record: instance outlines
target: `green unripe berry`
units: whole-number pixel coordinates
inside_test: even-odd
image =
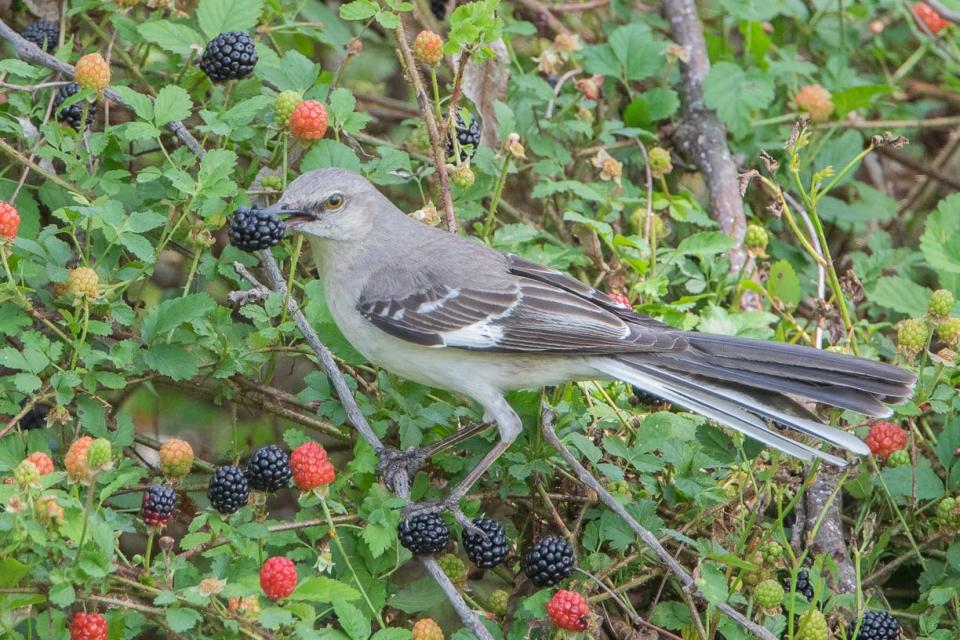
[[[829,626],[822,612],[814,609],[802,615],[798,622],[796,640],[827,640],[830,636]]]
[[[283,186],[282,180],[280,176],[276,175],[270,175],[262,178],[261,181],[261,186],[265,189],[282,190]]]
[[[754,590],[754,599],[757,605],[765,609],[771,609],[777,607],[781,604],[785,592],[782,586],[777,580],[772,579],[768,579],[759,583]]]
[[[437,559],[439,566],[447,576],[453,583],[458,584],[465,582],[467,578],[467,569],[465,564],[462,559],[453,554],[446,554]]]
[[[288,126],[290,118],[293,112],[303,99],[301,95],[297,92],[292,90],[286,90],[277,95],[274,102],[274,112],[276,124],[284,128]]]
[[[898,345],[900,349],[907,357],[912,358],[921,350],[925,348],[929,335],[926,323],[921,319],[907,319],[901,324],[898,330]]]
[[[900,449],[890,454],[886,462],[887,466],[893,468],[911,466],[911,461],[909,453],[906,449]]]
[[[937,519],[945,526],[951,528],[960,527],[960,500],[953,497],[942,498],[937,507]]]
[[[14,478],[18,485],[24,487],[32,484],[39,480],[40,476],[39,470],[33,462],[25,459],[20,462],[14,471]]]
[[[945,289],[941,289],[934,292],[931,297],[928,304],[928,313],[932,319],[944,319],[950,314],[955,302],[955,297],[951,291]]]
[[[501,617],[506,615],[508,607],[510,595],[508,591],[502,589],[498,589],[491,593],[488,603],[490,612]]]
[[[762,552],[764,562],[771,565],[777,564],[776,563],[783,558],[783,547],[777,542],[771,540],[764,545]]]
[[[747,249],[754,249],[761,250],[765,249],[768,243],[769,239],[766,229],[759,225],[753,224],[748,224],[744,238],[744,244]]]
[[[462,189],[468,189],[475,183],[475,175],[469,164],[462,164],[453,168],[453,169],[450,173],[450,177],[453,184]]]
[[[654,147],[649,150],[648,156],[649,166],[653,177],[659,178],[672,172],[673,167],[669,150],[659,147]]]
[[[91,443],[88,452],[88,464],[91,470],[100,470],[108,468],[111,462],[112,449],[110,441],[103,438],[98,438]]]
[[[938,325],[937,330],[939,338],[945,342],[951,349],[957,349],[960,345],[960,317],[952,317],[944,320]]]

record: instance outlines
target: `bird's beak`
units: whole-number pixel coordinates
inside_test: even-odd
[[[315,218],[305,210],[295,208],[278,202],[265,208],[264,210],[276,215],[280,219],[284,221],[288,230],[294,228],[300,223],[310,221]]]

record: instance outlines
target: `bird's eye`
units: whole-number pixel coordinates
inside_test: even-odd
[[[341,194],[333,194],[327,198],[325,205],[326,209],[336,209],[340,208],[343,204],[345,199]]]

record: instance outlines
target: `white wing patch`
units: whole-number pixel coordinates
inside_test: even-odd
[[[494,347],[498,345],[503,336],[503,327],[491,324],[491,318],[486,319],[448,332],[442,332],[438,335],[442,338],[442,343],[434,347],[454,347],[480,349]]]
[[[416,311],[419,314],[428,314],[443,307],[448,302],[458,297],[460,293],[459,287],[448,291],[445,295],[438,299],[420,304]]]

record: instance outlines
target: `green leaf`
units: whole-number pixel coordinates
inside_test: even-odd
[[[893,89],[890,85],[880,84],[870,84],[853,87],[845,90],[831,93],[831,97],[835,107],[834,116],[838,118],[842,118],[852,111],[872,106],[878,96],[889,95]]]
[[[193,105],[188,93],[180,87],[175,85],[167,85],[159,91],[154,104],[154,123],[157,127],[161,127],[171,122],[183,120],[190,115]]]
[[[715,605],[725,603],[728,597],[728,587],[724,571],[716,563],[710,562],[706,562],[701,565],[701,577],[697,580],[697,584],[700,588],[708,602]]]
[[[354,151],[348,147],[334,140],[323,139],[313,144],[301,161],[301,171],[307,171],[321,168],[336,167],[352,170],[359,173],[362,167]]]
[[[333,607],[339,623],[346,633],[350,636],[351,640],[367,640],[370,636],[371,627],[369,619],[355,606],[341,599],[335,599],[333,602]]]
[[[138,33],[147,41],[157,45],[162,49],[179,55],[186,58],[191,55],[193,46],[203,46],[204,38],[196,31],[187,25],[174,22],[168,18],[164,19],[143,23],[137,26]]]
[[[410,630],[399,627],[386,627],[379,630],[372,636],[371,640],[410,640],[412,634]]]
[[[706,256],[722,253],[732,248],[734,244],[730,236],[722,232],[708,231],[710,232],[701,232],[685,238],[680,242],[676,249],[677,254],[686,255]]]
[[[882,469],[881,473],[888,490],[893,497],[904,498],[914,497],[919,500],[929,500],[942,497],[944,493],[944,487],[943,482],[932,469],[929,461],[920,456],[915,467],[909,466]]]
[[[647,128],[655,122],[668,118],[676,112],[680,104],[679,98],[676,92],[671,89],[658,87],[642,93],[629,104],[624,112],[624,124],[631,127]]]
[[[409,614],[413,614],[433,609],[446,600],[445,595],[435,581],[430,576],[425,576],[408,585],[391,597],[388,601],[388,605]]]
[[[153,102],[149,96],[139,93],[128,87],[121,85],[113,87],[116,92],[134,111],[140,119],[150,122],[154,120],[154,109]]]
[[[325,576],[310,576],[299,583],[294,593],[289,596],[290,599],[325,603],[332,603],[336,601],[352,601],[361,598],[360,594],[351,586]]]
[[[379,9],[378,4],[369,0],[354,0],[339,7],[339,14],[342,19],[350,21],[362,20],[366,20],[376,15]]]
[[[910,316],[921,316],[925,313],[932,291],[902,276],[886,276],[880,278],[867,293],[868,300],[876,304]]]
[[[296,50],[286,50],[282,58],[268,46],[258,45],[257,49],[259,61],[255,68],[255,73],[258,78],[268,82],[280,91],[291,90],[303,93],[315,85],[320,73],[321,67]]]
[[[151,308],[143,322],[142,329],[142,336],[146,342],[152,342],[155,337],[165,337],[165,334],[185,323],[193,322],[211,312],[217,304],[207,293],[199,293],[165,301]]]
[[[928,263],[935,269],[951,273],[960,273],[960,194],[953,194],[940,201],[937,210],[928,217],[924,234],[920,240],[920,248]]]
[[[17,586],[22,578],[29,573],[30,567],[13,558],[8,558],[0,559],[0,587],[5,588]]]
[[[705,101],[708,106],[716,111],[721,120],[735,132],[742,132],[748,128],[755,111],[765,108],[773,101],[775,95],[773,80],[769,74],[755,68],[745,71],[735,64],[728,62],[719,62],[712,67],[703,84]]]
[[[781,9],[787,3],[776,2],[772,2],[768,0],[719,0],[722,7],[734,17],[739,20],[759,22],[769,21],[781,13]]]
[[[75,601],[76,597],[75,591],[72,585],[68,582],[60,582],[52,585],[48,593],[48,597],[51,603],[59,607],[64,608],[68,607]]]
[[[607,43],[585,47],[583,51],[584,66],[587,72],[636,81],[645,79],[657,73],[664,66],[664,58],[661,51],[662,43],[647,26],[635,23],[619,27],[612,32]]]
[[[399,17],[393,11],[379,11],[375,16],[378,23],[386,29],[394,29],[398,27],[400,23]]]
[[[263,8],[263,0],[201,0],[196,12],[199,26],[209,41],[223,32],[234,31],[248,31],[256,26]]]
[[[182,633],[191,629],[202,620],[201,614],[194,609],[175,607],[166,608],[165,615],[167,623],[172,630],[178,633]]]
[[[797,305],[800,300],[800,284],[796,272],[790,263],[785,260],[780,260],[771,266],[767,282],[767,290],[772,298],[778,299],[786,305],[791,307]]]
[[[182,380],[192,378],[198,374],[198,366],[196,360],[192,354],[180,345],[168,344],[158,344],[153,346],[143,354],[144,361],[150,368],[155,370],[162,375],[169,377],[174,380]]]

